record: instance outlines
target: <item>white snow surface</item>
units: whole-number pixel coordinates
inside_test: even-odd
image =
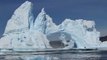
[[[107,47],[107,46],[106,42],[103,42],[103,43],[99,40],[100,34],[101,33],[97,31],[95,27],[95,22],[90,20],[76,19],[78,20],[65,19],[61,24],[57,25],[54,23],[53,22],[52,18],[47,14],[46,13],[44,10],[44,7],[38,15],[36,19],[35,18],[35,22],[33,17],[32,10],[32,3],[28,1],[26,1],[26,2],[22,4],[19,8],[17,8],[11,18],[8,20],[7,25],[5,31],[3,35],[4,36],[0,38],[0,48],[14,48],[12,49],[17,48],[36,48],[41,49],[52,48],[49,43],[52,39],[53,41],[55,40],[59,40],[57,41],[61,40],[63,44],[67,44],[69,45],[65,47],[63,47],[68,49],[71,48],[96,48],[104,46]],[[60,33],[58,34],[52,35],[55,33]],[[70,40],[70,42],[66,42],[69,40]],[[76,46],[73,45],[76,44]],[[51,37],[46,37],[49,36]],[[34,24],[33,22],[34,21]],[[67,37],[69,38],[66,38]]]

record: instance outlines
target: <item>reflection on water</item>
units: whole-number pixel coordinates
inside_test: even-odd
[[[35,51],[31,52],[33,51],[27,52],[17,52],[13,53],[15,52],[12,53],[0,54],[0,60],[107,60],[107,51],[102,51],[92,50],[88,51],[90,50],[84,50],[86,51],[82,50],[84,51],[80,50],[75,51],[73,50],[69,50],[61,51],[63,50],[59,51],[55,50],[57,51],[46,51],[42,52],[44,51],[38,52],[33,52]]]

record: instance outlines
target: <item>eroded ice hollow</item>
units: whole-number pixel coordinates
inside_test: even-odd
[[[54,23],[53,22],[52,18],[44,11],[44,7],[38,15],[36,19],[34,19],[32,11],[32,3],[28,1],[24,2],[19,8],[17,8],[10,19],[8,20],[7,25],[5,31],[3,35],[4,36],[0,38],[0,48],[4,48],[21,49],[19,48],[26,49],[33,49],[31,48],[40,49],[53,49],[60,48],[64,49],[81,48],[85,49],[90,48],[92,48],[107,47],[107,44],[103,42],[103,43],[99,40],[100,34],[101,33],[97,31],[95,27],[95,22],[93,21],[80,19],[74,20],[69,19],[65,19],[61,24],[57,25]]]

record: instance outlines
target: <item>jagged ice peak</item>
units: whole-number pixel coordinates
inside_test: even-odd
[[[32,3],[28,1],[26,1],[26,2],[21,5],[21,6],[17,8],[12,16],[9,20],[6,27],[5,32],[6,33],[7,33],[13,30],[23,29],[24,28],[28,28],[30,24],[31,24],[33,20],[32,7]]]

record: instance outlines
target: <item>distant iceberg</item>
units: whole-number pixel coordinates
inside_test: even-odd
[[[35,20],[32,12],[32,6],[33,4],[31,2],[27,1],[26,2],[22,4],[19,8],[17,8],[11,18],[8,20],[7,25],[5,31],[3,35],[4,36],[0,38],[0,48],[10,48],[14,49],[23,48],[32,49],[30,48],[45,49],[57,49],[52,45],[58,44],[54,42],[57,41],[60,46],[64,46],[62,47],[56,47],[59,48],[64,49],[81,48],[96,48],[103,47],[101,46],[107,47],[107,46],[106,42],[103,42],[103,43],[99,40],[100,34],[101,33],[97,31],[95,27],[95,22],[93,21],[80,19],[74,20],[69,19],[65,19],[61,24],[57,25],[53,22],[51,17],[44,11],[44,7],[38,15],[36,19]]]

